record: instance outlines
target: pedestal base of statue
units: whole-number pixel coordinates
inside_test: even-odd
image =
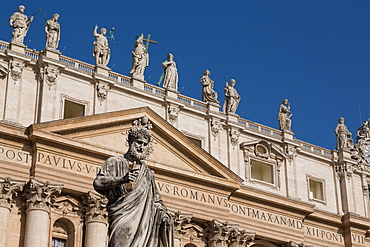
[[[16,52],[24,54],[26,50],[26,45],[22,44],[23,43],[14,42],[10,42],[9,49]]]
[[[347,161],[347,162],[352,160],[351,155],[351,153],[349,149],[339,149],[338,151],[337,149],[338,155],[338,161],[342,161],[343,162]]]
[[[59,60],[59,55],[60,57],[61,53],[59,50],[56,49],[46,48],[45,49],[41,51],[41,54],[46,57],[56,60]]]
[[[139,75],[132,77],[131,80],[131,85],[136,88],[138,88],[144,90],[145,81],[144,80],[144,76],[137,76]]]
[[[179,92],[177,90],[171,89],[166,89],[165,94],[166,98],[170,98],[177,99]]]
[[[238,123],[239,119],[239,116],[236,114],[229,113],[228,115],[227,113],[227,122],[230,123]]]
[[[288,143],[293,141],[294,135],[294,133],[290,130],[282,130],[282,141],[284,142],[288,142]]]
[[[95,73],[98,74],[106,76],[109,76],[109,71],[111,71],[111,69],[105,65],[99,64],[95,66]]]
[[[208,112],[216,112],[218,113],[221,106],[219,104],[211,102],[208,102],[207,104],[207,108]]]

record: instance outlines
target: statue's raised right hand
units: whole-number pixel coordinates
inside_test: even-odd
[[[135,181],[139,173],[138,174],[139,168],[135,168],[130,170],[129,171],[124,177],[123,182],[123,183],[127,183]]]

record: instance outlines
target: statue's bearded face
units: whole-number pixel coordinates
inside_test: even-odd
[[[140,135],[139,135],[137,139],[133,140],[129,148],[130,149],[129,152],[132,157],[137,159],[140,160],[144,160],[149,154],[149,144],[150,140]]]

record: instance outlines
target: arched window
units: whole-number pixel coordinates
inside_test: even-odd
[[[195,244],[189,243],[184,246],[185,247],[197,247]]]
[[[56,220],[53,226],[52,233],[52,242],[51,247],[73,247],[74,245],[74,235],[75,229],[73,223],[67,219],[63,218]]]
[[[277,246],[267,241],[261,240],[255,240],[251,246],[252,247],[275,247]]]

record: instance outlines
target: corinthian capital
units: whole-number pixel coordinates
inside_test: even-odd
[[[96,220],[106,222],[107,216],[108,214],[106,210],[106,206],[108,202],[108,199],[90,190],[87,194],[82,196],[82,203],[84,206],[86,221]]]
[[[244,247],[248,246],[248,244],[254,240],[255,234],[254,232],[248,232],[244,230],[240,230],[238,227],[238,224],[232,224],[228,222],[222,222],[214,218],[211,222],[207,223],[204,236],[206,237],[207,241],[210,246],[219,247],[229,246],[230,247]]]
[[[51,183],[48,181],[45,182],[32,177],[27,184],[24,194],[26,198],[27,206],[28,209],[41,209],[49,211],[50,207],[53,202],[55,198],[55,193],[60,193],[64,185],[57,183]]]
[[[18,192],[22,191],[23,187],[26,183],[26,181],[13,179],[9,177],[0,177],[0,206],[5,206],[3,207],[11,208],[12,207],[15,200],[15,198],[18,194]]]

